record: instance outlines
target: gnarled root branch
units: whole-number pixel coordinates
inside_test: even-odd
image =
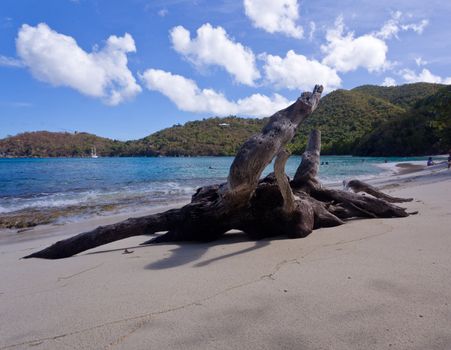
[[[413,198],[405,198],[393,197],[389,195],[382,192],[373,186],[371,185],[356,179],[348,181],[343,181],[344,186],[345,190],[350,189],[356,193],[363,192],[371,195],[376,198],[379,198],[388,202],[392,203],[396,203],[409,202],[413,200]]]

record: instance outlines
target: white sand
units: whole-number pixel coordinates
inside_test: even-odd
[[[419,215],[398,219],[356,220],[335,228],[317,230],[305,239],[250,242],[235,233],[215,243],[136,247],[145,237],[136,237],[101,247],[72,258],[53,261],[35,259],[23,260],[18,259],[63,237],[91,228],[100,222],[41,228],[23,234],[24,239],[9,236],[0,246],[0,349],[314,349],[451,349],[451,171],[439,170],[400,176],[401,186],[393,186],[386,180],[375,182],[397,196],[415,197],[415,201],[408,204],[409,210],[419,210]],[[131,254],[121,254],[126,247],[135,252]]]

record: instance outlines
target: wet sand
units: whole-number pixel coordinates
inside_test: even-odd
[[[417,164],[405,163],[401,163],[396,165],[397,169],[397,173],[401,175],[407,174],[419,171],[426,169],[426,166]]]
[[[251,242],[237,232],[232,232],[220,241],[207,244],[168,244],[145,247],[138,247],[147,237],[135,237],[100,247],[71,258],[53,261],[20,258],[59,239],[121,218],[106,217],[86,222],[61,226],[43,226],[20,234],[3,235],[0,250],[0,349],[324,349],[451,349],[451,172],[444,169],[427,169],[419,172],[373,180],[374,184],[397,196],[414,197],[414,201],[406,204],[410,211],[419,211],[418,215],[395,219],[353,220],[340,227],[316,230],[308,238],[294,240],[274,239]],[[125,247],[133,253],[123,255]]]

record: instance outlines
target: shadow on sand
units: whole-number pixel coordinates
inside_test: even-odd
[[[193,262],[199,259],[211,248],[215,246],[219,246],[235,244],[250,241],[247,235],[241,232],[232,232],[226,234],[220,239],[214,242],[202,243],[198,243],[184,242],[175,248],[170,250],[171,254],[170,256],[149,264],[144,268],[151,270],[167,269],[179,266]],[[253,246],[220,256],[200,262],[194,265],[194,267],[203,267],[220,260],[252,251],[269,245],[271,241],[267,239],[255,241]]]
[[[200,259],[211,247],[230,245],[246,242],[254,242],[253,246],[219,256],[196,263],[193,267],[203,267],[223,259],[226,259],[238,255],[247,253],[257,249],[263,248],[270,245],[271,241],[275,240],[284,239],[283,237],[273,237],[252,241],[245,233],[237,231],[233,231],[225,234],[222,238],[212,242],[201,243],[197,242],[185,242],[163,243],[158,245],[176,246],[175,248],[169,249],[170,255],[164,258],[146,265],[144,268],[150,270],[157,270],[168,269],[183,265],[188,264]],[[123,247],[119,248],[101,250],[73,256],[93,255],[114,252],[129,251],[126,253],[132,253],[138,250],[151,248],[156,245],[140,245],[128,246],[124,245]]]

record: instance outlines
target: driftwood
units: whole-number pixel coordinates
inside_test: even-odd
[[[386,194],[382,192],[373,186],[356,179],[349,181],[343,181],[343,183],[345,190],[350,189],[356,193],[363,192],[367,193],[377,198],[380,198],[388,202],[393,203],[409,202],[413,200],[413,198],[409,198],[403,199],[405,198],[394,197]]]
[[[231,229],[241,230],[254,240],[272,236],[284,236],[292,238],[304,237],[311,233],[313,229],[340,225],[350,218],[380,218],[405,217],[409,215],[404,209],[391,203],[407,200],[388,196],[371,186],[354,180],[348,183],[348,187],[358,192],[363,191],[373,196],[369,196],[324,187],[317,178],[319,163],[321,136],[320,131],[313,131],[310,135],[309,141],[301,162],[291,183],[285,173],[285,164],[290,154],[284,149],[293,137],[297,128],[317,107],[322,91],[322,86],[315,86],[313,93],[307,92],[302,94],[295,103],[273,115],[260,134],[255,135],[245,142],[239,150],[231,166],[227,182],[222,184],[202,187],[192,196],[192,202],[181,208],[137,218],[133,218],[111,225],[99,227],[93,230],[58,242],[49,247],[25,257],[53,259],[65,258],[95,247],[132,236],[153,234],[159,232],[165,232],[142,244],[150,244],[179,241],[209,241],[216,240]],[[261,174],[274,158],[274,172],[262,179]]]

